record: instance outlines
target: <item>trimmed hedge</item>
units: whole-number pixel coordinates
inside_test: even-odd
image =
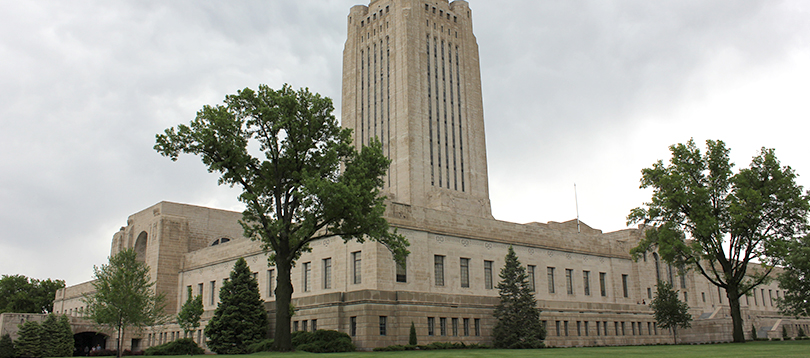
[[[144,355],[197,355],[204,354],[204,350],[197,345],[191,338],[183,338],[157,346],[148,348],[144,351]]]
[[[461,349],[489,349],[490,347],[486,345],[476,343],[468,345],[462,342],[435,342],[425,345],[393,345],[391,346],[374,348],[374,351],[395,351],[418,350],[438,350]]]
[[[352,352],[356,350],[355,344],[353,344],[349,335],[345,333],[331,330],[318,330],[314,332],[297,331],[292,333],[292,345],[298,350],[314,353]]]

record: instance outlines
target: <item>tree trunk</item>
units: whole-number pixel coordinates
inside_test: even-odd
[[[733,327],[733,342],[738,343],[744,343],[745,341],[743,327],[743,321],[741,313],[740,303],[738,291],[738,287],[735,285],[729,285],[726,291],[729,302]]]
[[[673,335],[674,345],[677,345],[677,327],[673,327],[672,329]]]
[[[287,263],[282,260],[276,259],[276,268],[278,271],[277,284],[275,292],[276,296],[276,319],[275,326],[274,343],[278,351],[291,351],[293,348],[291,344],[291,329],[290,325],[291,317],[289,308],[293,291],[293,287],[291,281],[291,264]]]
[[[118,333],[116,356],[120,358],[122,355],[121,349],[123,337],[124,337],[124,326],[120,324],[119,328]]]

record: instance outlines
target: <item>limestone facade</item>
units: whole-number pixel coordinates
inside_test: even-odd
[[[694,328],[683,333],[684,342],[730,341],[731,322],[725,295],[696,272],[672,269],[651,253],[634,262],[628,251],[638,243],[642,231],[635,228],[606,233],[575,221],[519,224],[493,219],[490,210],[478,47],[472,31],[472,12],[466,0],[373,0],[368,6],[352,6],[347,19],[348,32],[343,61],[343,126],[353,129],[354,141],[359,147],[377,138],[392,163],[383,192],[388,196],[385,218],[412,244],[405,268],[397,268],[388,249],[376,243],[361,244],[334,237],[313,242],[312,251],[303,254],[293,270],[294,330],[333,329],[349,333],[360,349],[407,343],[410,324],[414,322],[420,344],[443,341],[490,344],[495,321],[491,313],[498,301],[497,280],[510,244],[529,271],[548,334],[546,343],[551,346],[575,346],[670,343],[671,336],[657,328],[649,304],[658,279],[671,281],[691,308]],[[187,288],[203,296],[206,324],[218,302],[218,291],[238,258],[245,257],[254,274],[273,321],[275,272],[258,243],[243,238],[240,213],[162,201],[129,217],[126,226],[113,236],[111,254],[133,247],[150,267],[157,289],[169,298],[168,312],[175,315],[187,297]],[[742,302],[745,327],[757,326],[763,336],[776,336],[782,325],[807,328],[808,320],[790,320],[778,314],[774,300],[784,294],[775,282],[760,287]],[[151,346],[181,337],[180,327],[172,323],[128,335],[125,345]],[[58,291],[55,308],[61,313],[82,314],[81,294],[88,292],[88,283]],[[200,343],[202,331],[191,336]]]

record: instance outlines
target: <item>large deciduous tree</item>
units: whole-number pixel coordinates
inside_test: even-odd
[[[497,320],[493,333],[494,347],[499,348],[517,349],[524,348],[542,348],[545,335],[545,330],[539,319],[540,309],[536,307],[536,301],[528,281],[526,270],[520,263],[511,245],[505,258],[505,264],[500,273],[500,281],[497,285],[501,302],[496,306],[494,314]]]
[[[86,313],[87,318],[97,323],[117,330],[118,334],[117,356],[121,357],[121,345],[126,329],[131,326],[138,327],[150,326],[159,323],[166,318],[164,310],[165,304],[164,294],[157,294],[153,288],[154,282],[150,282],[149,267],[143,262],[138,260],[136,252],[132,249],[125,249],[109,258],[109,263],[98,267],[94,266],[94,278],[92,282],[95,292],[85,295],[83,300],[87,305]]]
[[[57,290],[65,287],[65,282],[62,280],[50,280],[52,279],[40,280],[31,278],[21,275],[3,275],[0,279],[0,313],[6,312],[23,313],[49,313],[53,311],[53,303],[55,296]]]
[[[691,327],[692,316],[689,313],[689,305],[679,299],[677,293],[669,282],[661,280],[656,286],[656,295],[649,306],[653,310],[657,326],[664,329],[672,329],[674,342],[677,345],[677,328],[687,328]]]
[[[333,107],[331,100],[303,89],[296,92],[286,85],[277,91],[261,84],[257,92],[247,88],[225,98],[224,105],[204,106],[189,124],[167,129],[163,134],[157,135],[155,150],[175,161],[180,153],[198,154],[210,171],[220,173],[219,183],[241,187],[242,193],[238,198],[246,207],[241,221],[246,237],[261,241],[277,271],[275,345],[279,351],[291,351],[290,304],[293,288],[290,275],[293,264],[314,240],[335,236],[360,242],[370,239],[382,243],[392,251],[396,260],[401,263],[407,254],[407,240],[392,231],[383,216],[385,205],[379,190],[390,162],[383,154],[378,140],[358,152],[351,143],[350,129],[341,129],[332,113]],[[260,157],[251,154],[262,151]]]
[[[205,333],[209,340],[207,344],[210,349],[218,354],[240,354],[249,353],[247,346],[265,339],[267,332],[267,313],[260,295],[257,282],[252,276],[250,269],[243,258],[239,258],[230,274],[229,279],[223,283],[219,296],[220,301],[213,316],[205,328]]]
[[[646,228],[644,239],[631,251],[635,257],[644,252],[657,249],[665,261],[694,268],[713,284],[724,289],[729,301],[733,326],[733,342],[745,342],[739,298],[767,279],[787,243],[804,233],[807,224],[808,194],[794,181],[797,176],[790,167],[781,165],[772,149],[763,148],[748,167],[733,173],[728,150],[722,141],[708,140],[705,155],[691,139],[688,143],[670,146],[672,157],[668,165],[660,161],[642,171],[641,188],[653,189],[652,199],[642,207],[633,209],[628,217],[628,224],[643,223]],[[763,269],[749,270],[752,260],[761,262]]]
[[[810,316],[810,234],[796,241],[789,243],[785,252],[783,264],[784,264],[784,270],[778,277],[779,285],[784,291],[783,297],[777,299],[779,309],[783,314],[793,316]]]

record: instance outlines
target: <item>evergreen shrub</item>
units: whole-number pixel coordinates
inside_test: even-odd
[[[144,351],[144,355],[197,355],[204,354],[204,350],[197,345],[191,338],[183,338],[157,346],[148,348]]]
[[[273,351],[274,339],[267,339],[248,345],[247,348],[248,353],[253,353],[262,352]]]

